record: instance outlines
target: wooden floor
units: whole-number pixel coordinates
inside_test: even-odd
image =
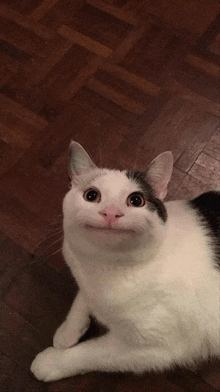
[[[0,356],[1,361],[0,388],[2,392],[62,391],[97,392],[217,392],[220,388],[220,362],[216,361],[190,370],[179,369],[162,375],[145,375],[93,373],[49,384],[40,383],[28,372],[31,362],[37,353],[52,343],[52,336],[68,310],[77,287],[64,264],[60,251],[62,238],[61,211],[62,199],[68,188],[67,153],[71,138],[83,144],[98,165],[131,169],[135,167],[143,170],[156,155],[166,150],[172,150],[175,161],[174,173],[169,189],[168,199],[191,198],[204,191],[220,186],[220,0],[129,0],[3,0],[0,6],[0,64],[1,111],[0,138],[0,175],[1,287],[0,310],[1,323]]]

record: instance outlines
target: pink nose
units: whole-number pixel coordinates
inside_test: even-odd
[[[102,215],[105,221],[108,225],[114,224],[117,220],[118,219],[124,215],[118,208],[113,205],[109,206],[111,207],[107,207],[98,213],[101,215]]]

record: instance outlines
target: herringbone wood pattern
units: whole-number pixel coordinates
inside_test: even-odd
[[[70,138],[82,143],[98,164],[111,167],[143,169],[157,154],[168,149],[173,151],[175,161],[174,174],[170,185],[168,199],[192,198],[201,192],[220,186],[220,140],[219,133],[220,97],[220,0],[86,0],[8,0],[0,4],[0,59],[0,97],[1,101],[0,138],[0,180],[1,202],[0,208],[1,252],[1,361],[2,365],[1,390],[10,392],[31,391],[124,391],[216,392],[220,387],[219,362],[206,364],[195,371],[177,371],[162,375],[114,375],[94,373],[49,385],[40,384],[29,374],[29,366],[35,354],[51,343],[53,333],[67,312],[76,289],[65,267],[60,253],[61,241],[61,201],[68,188],[67,155]]]

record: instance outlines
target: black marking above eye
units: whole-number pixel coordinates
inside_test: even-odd
[[[167,221],[167,211],[165,206],[162,201],[155,197],[154,192],[151,186],[147,180],[147,177],[145,172],[137,172],[127,171],[126,174],[127,178],[138,184],[138,185],[142,191],[147,201],[148,207],[148,209],[155,210],[160,218],[164,223]]]
[[[135,193],[130,194],[127,199],[127,202],[128,206],[137,207],[141,207],[145,205],[145,199],[142,193],[137,192],[133,192]]]
[[[89,202],[93,202],[94,204],[94,202],[99,203],[101,199],[101,195],[98,189],[94,188],[90,188],[84,192],[83,196],[85,200]]]

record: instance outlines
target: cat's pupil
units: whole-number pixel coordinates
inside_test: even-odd
[[[92,202],[96,200],[98,196],[98,192],[94,190],[91,190],[87,192],[86,195],[86,200]]]
[[[142,196],[138,194],[132,194],[134,195],[130,195],[129,200],[129,204],[135,207],[140,207],[144,205],[144,200]]]
[[[141,204],[141,200],[140,196],[135,195],[137,196],[132,196],[130,200],[131,200],[131,204],[135,206],[139,206]]]

